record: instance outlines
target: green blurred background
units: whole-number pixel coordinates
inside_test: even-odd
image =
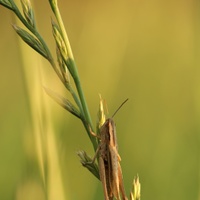
[[[200,66],[200,16],[199,12],[200,4],[199,0],[167,1],[152,0],[96,1],[87,0],[83,1],[74,0],[72,1],[59,1],[59,5],[68,34],[79,71],[83,87],[93,121],[95,124],[99,100],[99,92],[105,98],[111,115],[125,98],[129,98],[128,102],[115,117],[121,162],[126,190],[129,194],[134,176],[139,174],[142,187],[142,199],[168,199],[195,200],[200,199],[200,168],[199,164],[200,148]],[[0,94],[0,199],[33,200],[42,200],[48,196],[50,200],[85,199],[103,199],[103,194],[100,182],[81,166],[76,152],[81,149],[86,150],[90,156],[94,155],[93,149],[81,123],[58,105],[43,92],[43,85],[55,91],[70,98],[63,88],[47,61],[39,56],[22,42],[11,27],[12,23],[17,23],[13,13],[0,5]],[[34,6],[37,26],[55,55],[55,46],[51,32],[51,20],[53,16],[47,1],[34,0]]]

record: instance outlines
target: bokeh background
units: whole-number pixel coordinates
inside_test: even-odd
[[[99,100],[99,92],[106,100],[110,117],[124,99],[129,98],[129,100],[115,117],[121,162],[126,190],[129,194],[134,176],[139,174],[142,187],[142,194],[141,199],[200,200],[200,157],[200,66],[200,16],[199,12],[200,4],[198,0],[177,0],[173,1],[165,0],[134,0],[114,1],[68,0],[58,2],[71,44],[92,118],[95,124]],[[43,85],[71,99],[69,95],[64,89],[48,63],[19,39],[10,24],[20,24],[10,11],[0,6],[0,113],[0,199],[35,200],[99,199],[103,199],[103,194],[100,182],[85,169],[81,165],[75,152],[82,149],[93,157],[94,151],[81,123],[53,101],[43,90]],[[55,46],[51,29],[51,17],[54,18],[47,1],[34,0],[33,2],[38,29],[55,56]]]

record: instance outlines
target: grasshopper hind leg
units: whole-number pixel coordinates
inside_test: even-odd
[[[100,179],[102,183],[104,195],[105,200],[113,200],[113,195],[111,191],[109,182],[108,177],[108,173],[107,175],[108,170],[106,170],[106,166],[104,161],[102,157],[100,157],[99,160],[99,166],[100,172],[99,170],[100,175]]]

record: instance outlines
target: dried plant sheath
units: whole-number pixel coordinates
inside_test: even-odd
[[[105,200],[111,200],[114,198],[120,200],[120,193],[123,200],[127,200],[123,183],[121,167],[119,162],[121,159],[118,153],[118,148],[116,134],[115,124],[112,118],[108,118],[105,122],[100,129],[100,138],[99,159],[99,167],[100,179],[102,183],[103,187]]]

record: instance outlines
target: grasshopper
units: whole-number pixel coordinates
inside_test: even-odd
[[[102,183],[104,194],[105,200],[113,200],[113,198],[120,200],[120,193],[123,200],[127,200],[124,187],[122,175],[122,172],[120,164],[121,159],[119,154],[118,151],[118,147],[116,133],[116,127],[113,118],[114,116],[117,112],[128,99],[126,99],[116,111],[111,118],[108,118],[100,128],[99,135],[97,135],[91,131],[91,134],[100,139],[100,142],[95,154],[93,161],[94,162],[98,154],[99,154],[99,169],[100,179]]]

